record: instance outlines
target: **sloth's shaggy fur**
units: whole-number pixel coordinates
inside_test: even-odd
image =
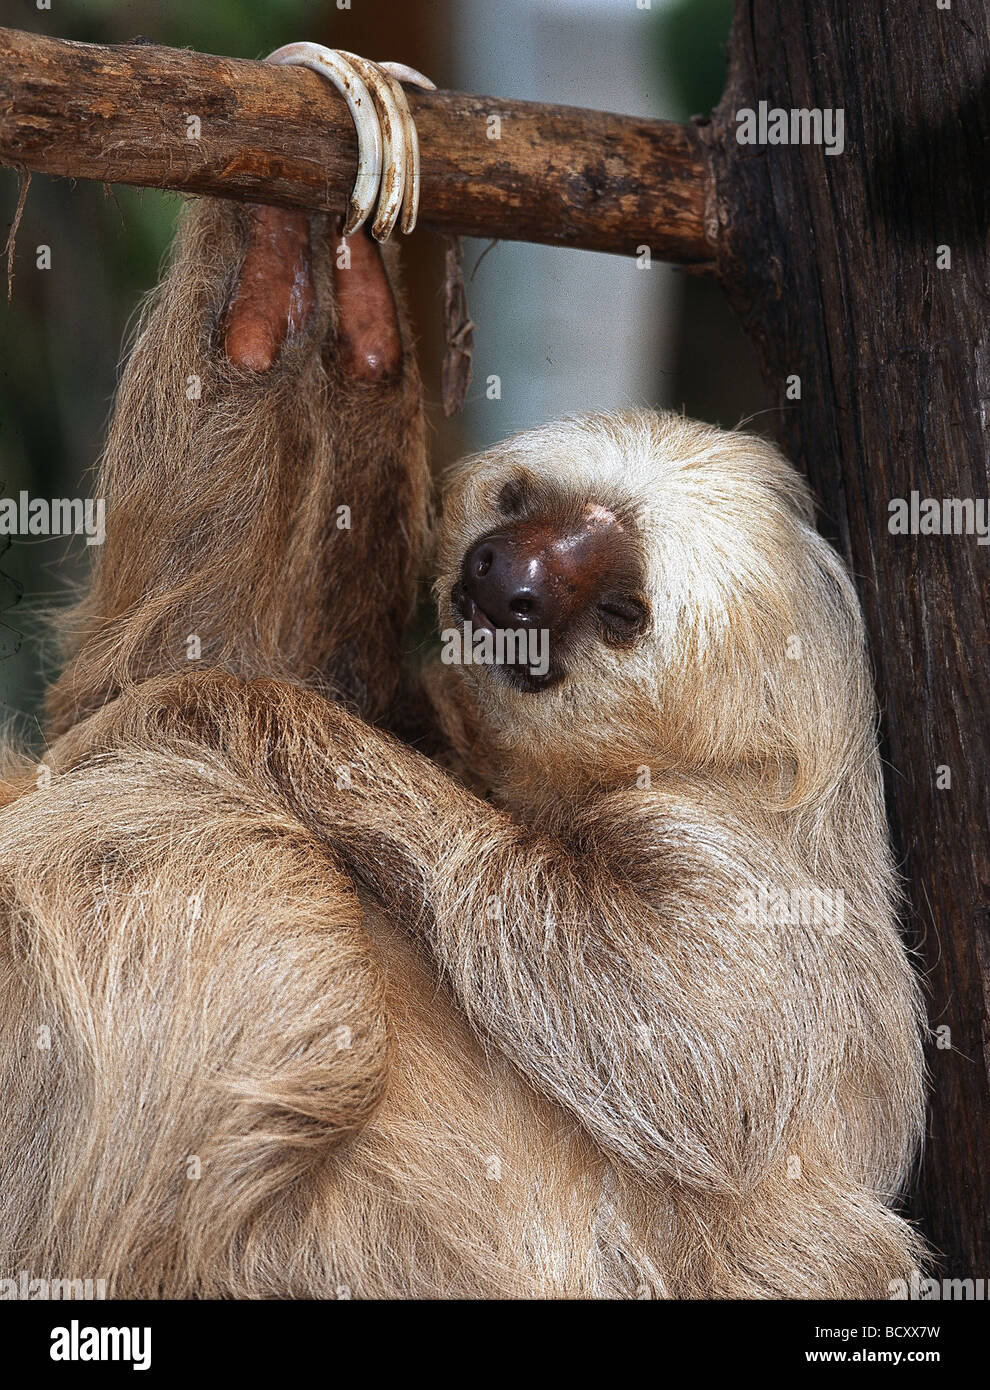
[[[396,690],[400,642],[425,537],[429,480],[419,376],[410,350],[400,379],[372,388],[347,376],[338,358],[329,221],[313,218],[311,263],[318,303],[309,329],[288,343],[272,370],[258,375],[232,366],[220,349],[225,314],[243,254],[244,220],[233,204],[203,202],[185,219],[170,272],[149,298],[119,391],[97,485],[114,515],[87,595],[60,624],[66,653],[75,656],[48,696],[51,727],[58,733],[127,686],[166,669],[190,669],[190,638],[199,638],[201,663],[332,684],[371,718],[384,712]],[[410,334],[400,304],[400,321],[407,350]]]
[[[232,212],[200,205],[123,383],[103,484],[116,537],[88,605],[80,649],[56,691],[51,781],[11,768],[0,818],[2,1151],[0,1155],[0,1273],[106,1278],[117,1295],[880,1297],[924,1255],[894,1206],[920,1143],[923,1101],[919,993],[893,917],[896,890],[882,807],[875,715],[857,599],[839,560],[812,529],[810,499],[796,473],[765,441],[643,411],[544,427],[465,463],[448,487],[437,548],[441,618],[466,547],[493,527],[506,480],[541,507],[605,506],[635,538],[650,624],[633,646],[609,647],[589,631],[567,651],[565,678],[551,691],[524,694],[489,668],[435,668],[427,680],[452,755],[490,800],[325,694],[343,671],[393,670],[380,633],[338,628],[340,612],[403,612],[421,512],[406,526],[410,553],[384,575],[368,534],[344,558],[317,545],[335,506],[334,449],[353,449],[344,405],[323,425],[308,396],[332,369],[332,309],[276,370],[281,427],[243,381],[210,420],[180,427],[158,381],[211,367],[209,337],[231,283]],[[762,886],[844,895],[844,921],[766,920],[740,910]],[[420,441],[398,443],[390,403],[416,395],[408,374],[363,436],[408,470],[407,497],[421,498]],[[216,634],[195,674],[177,675],[174,643],[200,627]],[[274,498],[280,526],[267,533],[253,513],[260,497]],[[318,433],[322,488],[298,450]],[[363,563],[372,596],[335,589]],[[397,483],[362,479],[362,507]],[[310,608],[326,584],[335,588],[321,624]],[[192,477],[208,439],[202,504]]]

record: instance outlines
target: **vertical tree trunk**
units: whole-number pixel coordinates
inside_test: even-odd
[[[990,797],[990,631],[987,626],[990,550],[973,535],[898,535],[889,533],[889,502],[899,497],[987,499],[990,446],[990,363],[986,185],[990,152],[990,36],[983,0],[878,0],[737,0],[727,90],[708,130],[718,182],[722,281],[760,352],[776,412],[773,426],[788,454],[805,469],[822,503],[824,527],[843,548],[857,578],[869,628],[883,714],[889,804],[895,843],[909,884],[912,924],[928,976],[930,1016],[939,1041],[931,1050],[931,1127],[914,1210],[954,1277],[990,1277]],[[737,142],[737,112],[762,102],[781,108],[843,109],[845,152],[830,157],[821,145],[748,145]],[[787,381],[800,377],[800,400],[788,399]]]

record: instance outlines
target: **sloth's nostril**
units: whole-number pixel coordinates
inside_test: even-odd
[[[480,578],[488,573],[491,567],[492,561],[492,552],[489,550],[484,550],[477,558],[475,565],[475,572]]]
[[[512,612],[517,616],[525,616],[531,612],[533,608],[533,602],[531,598],[520,596],[513,599],[509,605]]]

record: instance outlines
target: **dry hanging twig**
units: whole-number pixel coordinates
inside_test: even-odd
[[[460,240],[454,236],[445,236],[445,268],[443,294],[445,341],[446,347],[441,374],[444,415],[449,419],[462,408],[471,379],[474,341],[473,335],[474,325],[468,314],[466,293],[460,257]]]
[[[7,259],[7,294],[8,304],[12,299],[14,268],[14,259],[16,238],[25,207],[27,195],[31,180],[31,172],[23,168],[20,172],[18,199],[5,248]]]

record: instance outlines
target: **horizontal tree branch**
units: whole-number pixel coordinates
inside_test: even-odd
[[[357,142],[345,104],[329,84],[311,71],[142,44],[99,47],[0,28],[0,163],[43,173],[342,212],[354,178]],[[704,268],[715,261],[714,228],[707,155],[693,126],[572,108],[444,92],[409,92],[422,147],[421,223],[438,231],[488,238],[521,240],[627,254],[646,244],[655,257]]]

